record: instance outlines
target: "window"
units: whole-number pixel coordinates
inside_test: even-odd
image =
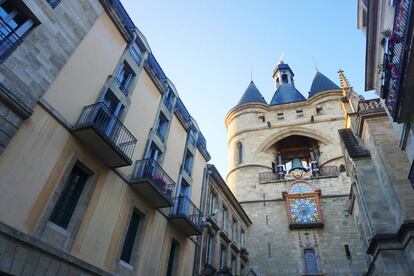
[[[283,84],[287,84],[288,82],[288,78],[287,74],[283,74],[282,77],[282,82]]]
[[[53,9],[62,1],[60,0],[47,0],[47,1]]]
[[[413,188],[414,188],[414,162],[413,160],[411,167],[408,178]]]
[[[237,221],[234,219],[233,218],[232,225],[232,240],[235,241],[236,241],[237,237]]]
[[[223,206],[222,213],[222,228],[225,232],[227,230],[227,226],[228,212],[227,208]]]
[[[0,0],[0,62],[3,62],[6,57],[23,41],[21,39],[25,33],[26,33],[33,27],[34,21],[27,16],[27,13],[21,8],[24,8],[23,3],[19,1],[11,0]]]
[[[241,230],[240,239],[240,245],[241,247],[245,247],[245,232],[242,228]]]
[[[166,275],[169,276],[171,276],[175,274],[174,272],[177,270],[176,267],[177,260],[178,256],[179,244],[174,239],[171,244],[168,262],[167,271]]]
[[[154,142],[152,142],[149,149],[148,158],[152,159],[156,161],[158,161],[161,157],[162,153],[160,149],[158,148]]]
[[[277,117],[276,115],[277,119],[278,120],[284,120],[284,113],[277,113]]]
[[[303,110],[296,110],[296,114],[297,118],[301,118],[304,117],[304,113]]]
[[[310,274],[315,274],[319,273],[319,272],[316,255],[314,249],[305,249],[304,252],[305,271],[305,273]]]
[[[169,122],[165,115],[161,112],[158,119],[157,123],[156,132],[161,141],[164,142],[165,140],[166,135],[168,127]]]
[[[236,275],[237,271],[237,263],[236,258],[233,254],[231,257],[231,271],[232,275]]]
[[[53,210],[49,220],[55,224],[65,229],[67,228],[70,221],[73,215],[80,197],[87,181],[89,174],[82,169],[79,164],[75,164],[69,176],[66,184]]]
[[[259,117],[258,115],[258,120],[261,122],[265,122],[265,116],[264,115],[260,115]]]
[[[138,230],[140,220],[140,216],[136,210],[133,211],[133,212],[129,223],[127,232],[122,249],[120,260],[121,260],[127,263],[131,263],[131,258],[134,247],[136,241]]]
[[[189,151],[187,150],[185,157],[184,164],[184,170],[190,177],[191,175],[193,159],[193,154]]]
[[[237,163],[239,164],[243,163],[243,146],[241,142],[238,142],[237,145]]]
[[[164,100],[163,101],[165,105],[170,112],[172,111],[174,95],[172,91],[171,90],[167,90],[169,91],[165,92],[164,96]]]
[[[115,80],[117,85],[122,92],[124,92],[125,95],[128,95],[128,88],[134,75],[135,75],[131,67],[125,62],[124,62],[120,70],[117,75]]]
[[[226,247],[223,245],[221,245],[220,250],[220,269],[224,268],[226,265]]]
[[[324,114],[323,109],[323,108],[319,106],[317,107],[316,108],[316,115],[323,115]]]
[[[242,261],[241,263],[240,271],[240,275],[245,275],[245,265]]]
[[[136,43],[135,41],[131,46],[130,49],[130,53],[138,65],[140,65],[142,60],[141,53],[141,52],[137,44]]]
[[[344,245],[346,256],[348,260],[351,260],[351,253],[349,247],[349,245]]]
[[[215,220],[216,214],[215,215],[216,208],[217,198],[216,194],[212,193],[211,192],[210,199],[210,214]]]
[[[196,143],[196,139],[195,136],[196,132],[194,130],[190,129],[190,131],[188,133],[188,140],[191,145],[195,147]]]
[[[213,245],[214,237],[213,235],[209,233],[207,237],[206,259],[206,263],[211,264],[213,249]]]

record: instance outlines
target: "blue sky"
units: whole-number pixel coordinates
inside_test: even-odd
[[[364,92],[365,39],[361,31],[357,29],[357,1],[331,0],[291,0],[287,1],[219,0],[200,1],[196,0],[140,0],[121,0],[134,22],[146,37],[154,54],[168,77],[175,85],[181,98],[192,115],[197,121],[207,141],[207,145],[212,157],[211,163],[215,164],[225,178],[227,170],[227,139],[224,118],[229,109],[235,105],[249,84],[251,67],[253,71],[253,80],[265,98],[269,103],[274,91],[272,72],[282,53],[286,62],[290,65],[295,74],[295,84],[298,90],[307,96],[314,73],[314,59],[319,70],[338,85],[337,69],[342,69],[357,92],[367,97],[373,96]]]

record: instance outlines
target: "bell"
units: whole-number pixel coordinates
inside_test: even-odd
[[[305,170],[307,169],[303,166],[301,159],[297,158],[294,158],[292,161],[292,166],[290,170],[289,171],[289,172],[296,169]]]

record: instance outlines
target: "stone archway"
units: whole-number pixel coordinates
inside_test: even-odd
[[[262,152],[266,152],[270,148],[276,143],[281,140],[285,138],[293,135],[302,136],[308,137],[317,140],[323,144],[328,145],[332,145],[334,140],[332,137],[328,136],[323,136],[319,134],[313,130],[311,130],[303,128],[292,128],[269,136],[266,140],[261,143],[256,152],[258,153]]]

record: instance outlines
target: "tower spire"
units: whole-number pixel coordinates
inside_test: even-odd
[[[343,70],[339,68],[338,73],[341,85],[342,90],[343,89],[347,89],[352,87],[351,86],[348,81],[345,75]]]
[[[320,72],[319,71],[316,64],[315,58],[316,57],[312,56],[313,64],[314,64],[314,68],[316,72]]]

